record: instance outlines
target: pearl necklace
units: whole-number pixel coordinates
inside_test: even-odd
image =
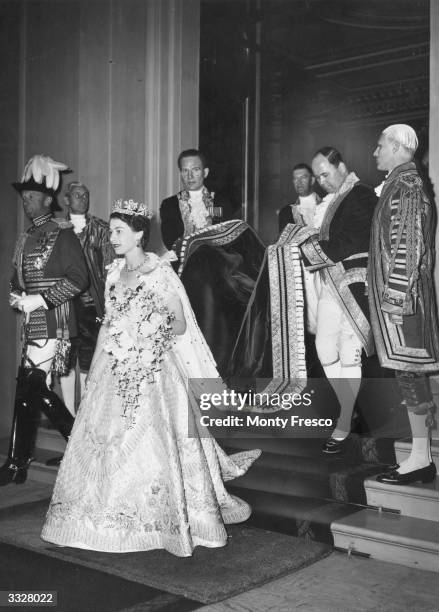
[[[128,266],[126,262],[125,263],[124,267],[127,272],[134,272],[138,270],[145,264],[148,259],[148,256],[145,254],[143,259],[138,265],[131,267]]]

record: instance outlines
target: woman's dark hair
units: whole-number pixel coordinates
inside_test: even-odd
[[[328,162],[336,167],[338,167],[340,163],[344,162],[344,161],[339,151],[333,147],[328,146],[320,148],[314,155],[313,160],[319,154],[325,157],[328,161]]]
[[[117,218],[121,220],[127,224],[134,232],[138,232],[143,231],[143,234],[140,245],[144,251],[145,250],[149,241],[150,231],[150,219],[149,219],[143,215],[132,215],[115,212],[110,215],[110,219]]]

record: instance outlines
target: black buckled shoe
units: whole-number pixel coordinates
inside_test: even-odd
[[[433,481],[436,477],[436,466],[432,461],[428,466],[409,472],[405,474],[401,474],[395,470],[393,470],[380,474],[376,478],[377,481],[385,484],[400,485],[405,485],[417,482],[428,483]]]
[[[9,459],[0,469],[0,486],[4,486],[12,483],[19,484],[24,484],[27,478],[28,469],[30,461],[22,463]]]
[[[337,440],[331,437],[325,441],[325,442],[322,448],[322,452],[329,455],[332,455],[344,453],[346,450],[347,438],[341,440]]]

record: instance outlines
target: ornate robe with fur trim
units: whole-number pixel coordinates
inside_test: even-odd
[[[437,314],[433,284],[435,211],[414,163],[410,162],[396,167],[386,179],[373,220],[368,278],[371,319],[377,351],[382,366],[397,370],[415,372],[427,372],[439,370],[439,340]]]

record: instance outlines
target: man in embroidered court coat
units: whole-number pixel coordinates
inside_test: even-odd
[[[66,186],[65,200],[68,210],[68,218],[81,245],[84,255],[90,280],[89,288],[80,295],[75,301],[75,306],[78,329],[77,335],[72,341],[67,373],[60,378],[63,397],[67,407],[71,413],[75,414],[76,365],[79,365],[79,388],[81,396],[90,367],[96,344],[101,322],[104,315],[104,296],[106,268],[116,257],[109,238],[109,223],[89,213],[89,190],[85,184],[78,182],[71,182]]]
[[[163,242],[168,250],[172,249],[178,239],[191,234],[196,231],[217,223],[228,220],[233,218],[231,205],[227,198],[218,195],[208,190],[204,183],[209,173],[203,153],[195,149],[189,149],[180,153],[177,162],[183,189],[176,194],[163,200],[160,207],[161,231]]]
[[[70,223],[53,217],[51,209],[59,182],[58,171],[68,167],[40,154],[32,158],[26,167],[22,180],[13,185],[22,196],[25,213],[33,224],[18,240],[14,258],[15,272],[11,282],[10,305],[23,313],[23,359],[18,373],[15,403],[8,459],[0,469],[0,485],[11,483],[21,484],[26,480],[28,467],[31,461],[41,409],[66,440],[70,433],[74,419],[59,397],[45,383],[53,364],[60,372],[68,339],[76,334],[77,328],[72,300],[87,288],[89,282],[86,265],[79,241],[74,234]]]
[[[327,193],[320,206],[327,208],[319,231],[304,227],[298,227],[295,239],[300,246],[306,269],[319,271],[316,341],[316,348],[320,361],[340,403],[340,414],[334,431],[323,447],[323,451],[329,455],[343,452],[344,443],[350,431],[353,408],[361,383],[361,359],[362,349],[368,355],[373,354],[373,344],[365,286],[371,222],[377,196],[370,187],[360,182],[355,173],[349,172],[339,152],[331,147],[324,147],[315,154],[312,163],[313,172],[321,186]]]
[[[380,197],[373,220],[368,281],[372,327],[380,364],[394,370],[404,405],[407,409],[412,433],[412,447],[410,456],[394,469],[377,477],[379,481],[391,484],[407,484],[418,481],[428,482],[436,477],[436,469],[431,457],[430,430],[434,422],[434,405],[426,373],[439,370],[439,342],[437,312],[433,284],[435,210],[413,161],[418,142],[415,131],[408,125],[398,124],[387,127],[381,134],[374,154],[378,169],[388,173],[384,183],[379,187]]]
[[[205,187],[204,183],[209,171],[203,154],[194,148],[181,152],[178,158],[178,167],[183,188],[178,194],[164,200],[160,208],[162,238],[166,248],[175,250],[178,260],[176,268],[188,295],[199,326],[215,358],[219,372],[224,376],[226,371],[246,307],[262,262],[264,247],[254,230],[240,219],[233,219],[231,204],[225,198],[219,198]]]

